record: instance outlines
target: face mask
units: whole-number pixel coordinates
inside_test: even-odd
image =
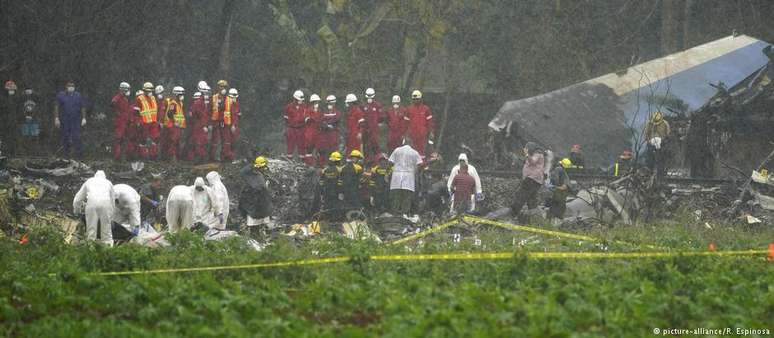
[[[345,103],[346,108],[347,107],[350,107],[350,103]]]
[[[129,96],[130,94],[130,90],[124,90],[124,92],[123,92],[125,96]]]
[[[152,96],[152,91],[146,91],[143,93],[147,96]]]
[[[27,95],[32,95],[33,93],[34,92],[30,89],[28,89],[23,92]]]
[[[14,95],[15,94],[15,90],[8,90],[8,94],[10,95]]]
[[[334,106],[329,104],[328,107],[327,105],[328,110],[332,110]]]
[[[163,99],[163,95],[162,94],[158,94],[157,97],[159,99]]]
[[[184,95],[179,95],[178,97],[180,101],[183,101],[184,99]]]
[[[226,92],[228,92],[224,89],[223,89],[220,91],[221,95],[226,95]]]
[[[398,109],[400,105],[398,104],[393,104],[393,107],[397,109],[397,107]]]
[[[197,186],[196,189],[198,191],[202,191],[205,189],[201,186]]]
[[[75,87],[68,87],[66,88],[67,92],[71,93],[75,91]]]
[[[370,103],[374,102],[373,101],[373,99],[371,98],[367,98],[367,102]]]
[[[315,103],[313,106],[314,109],[317,110],[318,110],[319,107],[319,103]]]

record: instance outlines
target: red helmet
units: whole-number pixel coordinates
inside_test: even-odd
[[[633,152],[629,149],[625,149],[620,156],[621,158],[625,159],[629,159],[633,157]]]
[[[7,80],[5,83],[4,88],[7,90],[17,90],[17,86],[15,82],[12,80]]]
[[[571,148],[571,152],[576,153],[580,153],[581,151],[581,145],[579,144],[574,144]]]

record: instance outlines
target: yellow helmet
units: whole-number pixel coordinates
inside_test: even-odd
[[[352,158],[361,158],[362,160],[363,156],[362,154],[359,150],[355,149],[351,151],[350,156]]]
[[[267,166],[268,162],[266,158],[262,156],[257,156],[254,162],[254,167],[257,168],[261,168]]]
[[[329,157],[329,161],[334,162],[340,161],[342,160],[342,156],[340,152],[336,151],[335,151],[331,153]]]
[[[565,168],[565,169],[570,167],[571,165],[572,167],[572,161],[568,158],[564,158],[559,162],[562,167]]]
[[[150,90],[150,91],[154,90],[154,87],[152,83],[150,82],[145,82],[143,85],[143,90]]]
[[[217,83],[218,86],[221,87],[228,87],[228,82],[225,80],[219,80]]]
[[[663,118],[663,113],[659,111],[656,111],[653,115],[653,120],[656,122],[658,122],[662,120]]]
[[[411,98],[414,99],[420,99],[422,98],[422,94],[421,91],[417,90],[414,90],[411,95]]]

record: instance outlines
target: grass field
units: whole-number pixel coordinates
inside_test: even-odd
[[[0,241],[0,261],[3,266],[0,281],[0,332],[6,336],[49,337],[129,337],[322,336],[452,337],[457,336],[531,337],[655,336],[654,329],[685,328],[774,329],[774,264],[763,257],[683,257],[628,259],[529,259],[524,252],[623,252],[654,251],[640,244],[664,246],[669,251],[706,251],[708,242],[716,243],[718,250],[763,249],[774,240],[774,230],[696,225],[675,224],[574,231],[602,238],[607,243],[599,244],[499,230],[483,227],[473,234],[467,231],[459,243],[452,242],[453,229],[426,237],[421,246],[414,243],[399,246],[353,241],[330,234],[301,243],[279,239],[262,252],[254,252],[243,241],[207,242],[188,232],[171,238],[173,246],[160,250],[127,245],[109,249],[96,245],[67,246],[53,228],[34,228],[26,245],[7,239]],[[228,265],[340,256],[351,256],[350,261],[314,266],[121,276],[96,276],[89,272]],[[515,252],[515,257],[501,260],[425,262],[377,262],[369,259],[369,255],[483,251]]]

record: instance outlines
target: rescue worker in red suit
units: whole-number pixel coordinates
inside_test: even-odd
[[[184,88],[180,86],[173,87],[173,97],[166,98],[165,109],[163,119],[163,125],[165,129],[163,146],[165,155],[173,161],[177,161],[179,157],[180,141],[181,136],[184,134],[186,126],[186,119],[184,105]]]
[[[316,146],[319,158],[319,164],[322,168],[326,166],[330,154],[338,150],[339,130],[340,113],[335,106],[336,102],[336,97],[333,95],[328,95],[326,98],[327,105],[326,109],[322,115],[319,125],[316,142]]]
[[[212,95],[211,106],[212,111],[210,129],[211,133],[210,148],[210,161],[216,161],[218,158],[217,153],[223,143],[224,115],[225,106],[228,88],[228,84],[226,80],[219,80],[217,83],[218,87],[218,91]],[[223,157],[221,151],[221,158]]]
[[[192,103],[189,115],[191,118],[191,123],[189,123],[191,130],[191,140],[193,144],[190,149],[188,156],[189,161],[195,161],[199,162],[204,161],[207,155],[206,147],[208,134],[208,127],[210,123],[210,88],[205,81],[200,81],[197,86],[198,91],[203,94],[199,97],[194,99]]]
[[[392,106],[385,111],[385,113],[389,131],[388,132],[387,145],[390,153],[402,145],[402,140],[405,134],[407,122],[406,109],[400,105],[401,99],[399,95],[394,95],[392,99]]]
[[[142,128],[139,150],[140,150],[140,156],[144,159],[155,159],[158,155],[158,147],[160,132],[158,117],[158,103],[153,93],[154,89],[152,83],[146,82],[143,86],[143,94],[136,97],[134,109],[139,117]]]
[[[114,114],[113,119],[113,125],[114,129],[113,136],[113,153],[115,161],[120,161],[122,154],[128,157],[134,156],[136,151],[134,141],[128,138],[134,133],[129,131],[134,127],[131,123],[133,112],[133,108],[128,100],[131,92],[131,88],[129,84],[125,82],[121,82],[119,86],[119,90],[111,101],[111,106]]]
[[[314,153],[317,147],[317,136],[320,126],[322,115],[320,104],[321,98],[316,94],[312,94],[309,101],[310,105],[306,110],[304,134],[305,153],[302,157],[305,164],[309,166],[314,166],[316,162],[314,157]]]
[[[363,131],[365,124],[365,116],[358,102],[356,95],[348,93],[345,99],[345,104],[349,109],[347,120],[346,153],[351,153],[354,149],[362,152],[363,136]]]
[[[365,118],[365,129],[363,133],[365,138],[363,141],[365,149],[364,154],[368,163],[376,163],[381,153],[380,150],[379,139],[380,141],[379,125],[383,118],[383,108],[381,103],[375,100],[375,90],[372,88],[367,88],[365,92],[366,102],[363,106],[363,110]]]
[[[428,141],[428,134],[431,141],[434,137],[435,128],[432,113],[430,107],[426,105],[422,102],[422,93],[418,90],[414,90],[412,93],[412,104],[406,108],[406,120],[408,123],[408,131],[413,141],[412,147],[418,152],[424,162],[425,156],[425,148]]]
[[[238,101],[238,92],[236,88],[230,88],[228,91],[228,96],[224,98],[223,122],[222,137],[223,144],[221,157],[225,161],[233,161],[235,157],[234,148],[239,136],[239,122],[241,115],[241,113]]]
[[[293,95],[293,101],[286,105],[283,115],[286,123],[286,129],[287,157],[291,159],[296,151],[303,158],[305,150],[304,130],[307,106],[304,103],[304,93],[300,90],[296,90]]]

